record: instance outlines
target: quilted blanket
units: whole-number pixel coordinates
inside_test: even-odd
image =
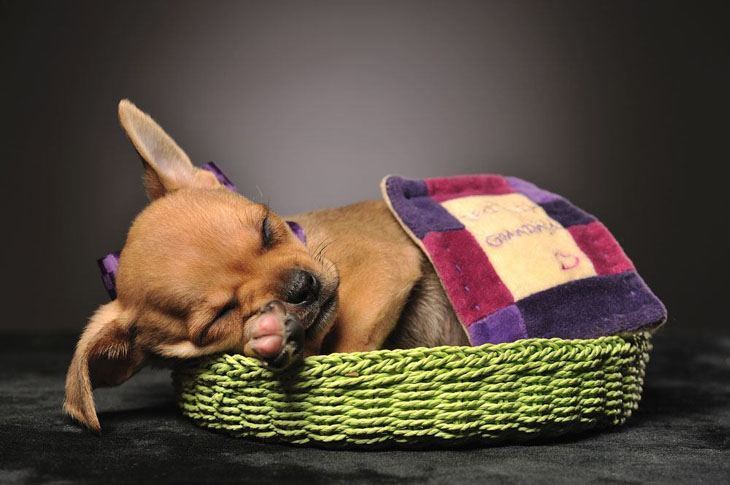
[[[455,312],[466,330],[472,345],[508,342],[531,337],[589,338],[648,330],[661,325],[666,319],[666,308],[646,285],[616,240],[602,223],[564,198],[518,178],[495,175],[466,175],[453,177],[411,180],[395,176],[386,176],[381,185],[383,195],[396,218],[429,258],[439,276]]]

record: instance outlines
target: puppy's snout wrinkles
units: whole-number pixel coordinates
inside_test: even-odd
[[[310,304],[316,301],[320,294],[321,288],[321,284],[319,280],[315,275],[308,271],[299,269],[296,269],[290,272],[284,292],[284,298],[288,303],[295,304]]]

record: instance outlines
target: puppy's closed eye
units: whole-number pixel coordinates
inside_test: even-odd
[[[203,329],[199,334],[196,340],[196,344],[200,346],[205,346],[216,341],[227,334],[233,321],[229,318],[234,314],[238,307],[237,301],[232,300],[218,310],[214,317]]]
[[[269,249],[275,244],[276,240],[274,229],[272,227],[271,221],[268,214],[263,217],[261,226],[262,248],[265,249]]]
[[[234,300],[231,300],[224,306],[218,311],[214,318],[211,322],[212,323],[225,317],[229,315],[238,307],[238,303]]]

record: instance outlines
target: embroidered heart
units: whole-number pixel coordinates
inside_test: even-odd
[[[557,250],[554,254],[559,263],[560,263],[563,270],[568,270],[574,268],[579,265],[580,259],[576,256],[571,254],[567,254]]]

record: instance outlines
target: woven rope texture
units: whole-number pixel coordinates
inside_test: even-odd
[[[478,347],[448,347],[389,350],[309,357],[297,371],[277,376],[254,359],[238,355],[225,354],[176,372],[174,376],[181,411],[198,425],[242,437],[297,444],[350,447],[418,447],[473,442],[523,441],[623,423],[638,406],[650,345],[648,333],[628,336],[613,336],[587,340],[530,339],[504,344],[488,344]]]

